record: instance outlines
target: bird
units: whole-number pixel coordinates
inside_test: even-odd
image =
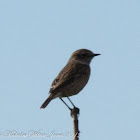
[[[40,108],[45,108],[50,102],[51,101],[56,98],[59,98],[66,104],[62,99],[63,97],[67,97],[72,104],[74,107],[74,105],[69,98],[69,97],[77,94],[84,88],[88,81],[90,76],[90,63],[93,58],[94,57],[100,55],[100,54],[93,53],[93,52],[87,49],[79,49],[72,53],[72,54],[64,68],[62,69],[52,83],[49,92],[49,96],[44,102],[41,106]]]

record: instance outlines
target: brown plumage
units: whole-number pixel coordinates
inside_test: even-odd
[[[57,97],[67,97],[78,94],[84,87],[87,83],[89,79],[90,73],[90,67],[89,65],[93,57],[98,55],[100,54],[95,54],[92,52],[88,50],[84,49],[79,49],[81,50],[78,50],[73,53],[65,67],[62,69],[58,75],[54,80],[52,84],[49,92],[50,94],[49,96],[44,102],[41,106],[40,108],[44,108],[48,105],[51,100]]]

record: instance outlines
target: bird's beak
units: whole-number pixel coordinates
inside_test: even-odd
[[[102,54],[94,54],[94,56],[97,56]]]

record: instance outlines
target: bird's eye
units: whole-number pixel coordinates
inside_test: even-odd
[[[82,57],[88,56],[85,54],[81,54]]]
[[[84,53],[85,54],[79,54],[79,58],[81,58],[81,59],[86,57],[88,55]]]

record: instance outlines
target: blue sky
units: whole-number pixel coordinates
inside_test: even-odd
[[[6,136],[11,132],[19,134],[23,133],[27,134],[23,139],[31,140],[36,139],[50,139],[54,140],[65,139],[71,140],[73,138],[67,135],[73,132],[72,119],[69,111],[58,98],[53,100],[45,110],[40,110],[40,106],[47,97],[50,86],[53,80],[75,50],[83,48],[89,49],[96,53],[101,53],[102,55],[94,59],[91,63],[91,76],[89,81],[85,88],[76,96],[70,97],[76,106],[80,108],[79,127],[81,134],[80,140],[90,139],[97,140],[139,140],[140,138],[140,88],[140,66],[139,62],[140,58],[140,30],[139,26],[140,20],[140,10],[139,8],[140,2],[132,0],[118,0],[114,1],[108,0],[101,0],[97,1],[89,0],[50,0],[25,0],[23,1],[13,0],[0,1],[0,63],[1,67],[0,72],[0,94],[1,92],[0,105],[1,114],[0,121],[0,139],[19,139],[18,137]],[[31,133],[40,132],[50,136],[46,137],[39,136],[32,137]],[[61,133],[63,137],[54,136],[50,137],[51,133],[56,134]]]

